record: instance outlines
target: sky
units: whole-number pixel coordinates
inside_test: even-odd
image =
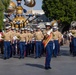
[[[32,8],[35,10],[42,10],[41,5],[42,7],[42,0],[34,0],[36,1],[36,5]],[[23,8],[27,9],[25,10],[30,10],[31,8],[26,6],[25,4],[24,6],[24,0],[22,0],[22,4]],[[16,4],[16,0],[11,0],[14,1]]]

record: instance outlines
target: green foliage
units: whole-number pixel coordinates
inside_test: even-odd
[[[0,11],[3,11],[5,7],[2,2],[1,0],[0,1]]]
[[[60,20],[64,23],[65,22],[69,24],[72,23],[70,22],[76,20],[76,0],[43,0],[43,3],[42,8],[44,11],[46,16],[52,20],[52,19],[59,20]]]
[[[3,4],[5,7],[5,11],[6,11],[9,5],[10,1],[11,0],[1,0]]]
[[[3,29],[3,17],[4,19],[3,11],[0,11],[0,29]]]
[[[3,23],[4,13],[3,15],[4,11],[6,11],[9,5],[10,1],[11,0],[0,0],[0,29],[3,29]]]

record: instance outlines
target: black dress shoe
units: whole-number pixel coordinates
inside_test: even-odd
[[[41,58],[41,56],[38,57]]]
[[[24,59],[24,57],[21,58]]]
[[[9,57],[6,58],[9,59]]]
[[[51,69],[53,68],[49,67],[47,68]]]
[[[55,56],[53,57],[57,58],[57,56]]]
[[[18,58],[21,59],[21,57]]]
[[[45,70],[48,70],[50,68],[46,67],[45,66]]]
[[[37,57],[34,58],[37,59]]]
[[[6,60],[6,57],[3,59]]]

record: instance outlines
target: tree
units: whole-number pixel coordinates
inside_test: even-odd
[[[54,19],[57,20],[61,20],[63,24],[68,25],[73,21],[76,21],[76,0],[43,0],[42,4],[43,2],[42,7],[43,11],[44,9],[45,14],[50,20]]]
[[[0,0],[0,29],[3,29],[3,23],[4,13],[3,15],[4,11],[6,11],[9,5],[10,1],[11,0]]]

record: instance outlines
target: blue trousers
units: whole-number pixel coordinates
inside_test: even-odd
[[[42,41],[36,41],[35,48],[36,52],[35,50],[35,57],[40,57],[42,52]]]
[[[76,55],[76,38],[74,38],[72,39],[73,49],[73,55]]]
[[[12,54],[15,55],[16,53],[16,41],[14,41],[14,43],[12,45]]]
[[[31,49],[31,43],[28,43],[27,46],[26,52],[26,56],[30,55]]]
[[[74,53],[73,52],[73,46],[71,41],[69,45],[70,49],[70,54]]]
[[[26,46],[25,48],[25,42],[21,42],[19,43],[20,51],[20,57],[23,58],[24,58],[24,52],[26,49],[25,50]]]
[[[34,54],[34,51],[35,43],[36,42],[32,41],[31,46],[31,53]]]
[[[10,58],[11,49],[10,46],[10,42],[8,41],[4,41],[4,58]]]
[[[51,40],[47,45],[45,49],[46,51],[46,58],[45,63],[45,67],[48,67],[46,68],[50,67],[50,62],[52,57],[53,47],[53,42]]]
[[[54,40],[55,46],[54,52],[54,56],[57,57],[58,53],[59,45],[58,40]]]

